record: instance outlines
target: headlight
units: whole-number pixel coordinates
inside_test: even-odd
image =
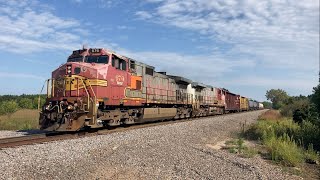
[[[73,110],[73,106],[72,105],[68,105],[67,109],[68,107],[68,110]]]

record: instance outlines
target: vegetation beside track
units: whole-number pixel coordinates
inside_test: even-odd
[[[293,174],[301,176],[307,179],[317,179],[320,175],[320,154],[318,149],[315,149],[315,145],[319,144],[320,130],[317,126],[306,120],[301,123],[294,122],[292,118],[282,116],[278,110],[268,110],[259,116],[257,123],[249,125],[240,123],[241,131],[236,138],[226,141],[222,147],[223,149],[227,149],[230,153],[238,154],[240,157],[249,158],[255,157],[257,155],[269,161],[282,166],[283,170]]]
[[[25,130],[38,129],[38,124],[39,114],[38,107],[39,95],[28,95],[22,94],[24,95],[4,95],[0,96],[0,130]],[[40,95],[40,105],[43,105],[45,100],[45,95]]]
[[[24,95],[6,95],[0,96],[0,115],[10,115],[22,109],[38,109],[38,107],[39,95],[28,95],[22,94]],[[45,95],[40,95],[40,105],[43,105],[45,101]]]
[[[0,118],[0,130],[25,130],[38,129],[39,116],[39,112],[38,110],[30,109],[21,109],[13,113],[5,115],[1,115]]]
[[[285,170],[304,176],[308,179],[320,176],[320,165],[319,167],[320,156],[320,85],[313,88],[313,93],[308,96],[289,96],[284,90],[278,89],[272,89],[266,92],[267,99],[271,101],[273,110],[270,110],[262,114],[259,118],[257,123],[247,127],[245,124],[241,125],[242,131],[237,140],[233,140],[231,148],[228,148],[230,152],[239,154],[245,157],[252,157],[258,152],[263,157],[283,166]],[[256,142],[254,148],[247,147],[244,143],[249,141],[247,140],[252,140]]]
[[[260,116],[258,122],[249,127],[250,128],[243,133],[244,137],[250,140],[257,140],[264,146],[266,151],[263,155],[267,158],[286,166],[299,166],[302,162],[319,163],[319,156],[313,146],[318,143],[319,134],[320,132],[318,128],[310,122],[304,121],[300,124],[295,122],[291,119],[281,116],[279,112],[275,110],[270,110]]]

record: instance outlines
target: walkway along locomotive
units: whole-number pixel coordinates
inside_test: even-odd
[[[45,105],[41,109],[39,122],[40,128],[49,131],[77,131],[86,128],[98,128],[108,126],[117,126],[123,124],[131,124],[162,120],[177,119],[206,116],[225,113],[252,110],[259,108],[256,101],[253,101],[239,95],[234,94],[223,88],[218,88],[192,81],[186,78],[178,76],[168,75],[164,72],[156,72],[154,67],[127,57],[120,55],[105,49],[91,49],[76,50],[69,56],[67,62],[52,72],[52,78],[47,80],[47,97]]]

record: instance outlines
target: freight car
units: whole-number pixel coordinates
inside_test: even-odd
[[[240,112],[240,95],[239,95],[232,93],[225,89],[225,111],[228,112]]]
[[[249,109],[249,105],[248,98],[241,96],[240,99],[240,110],[243,111],[248,111]]]
[[[178,76],[168,75],[164,72],[156,72],[154,67],[105,49],[85,49],[76,50],[68,57],[67,62],[52,72],[52,78],[47,80],[47,97],[46,102],[40,113],[39,125],[41,129],[52,131],[76,131],[88,128],[98,128],[112,126],[117,126],[123,124],[131,124],[170,119],[177,119],[206,116],[210,115],[221,114],[228,112],[237,112],[248,109],[244,104],[240,107],[240,96],[232,93],[225,89],[213,87]],[[248,105],[250,110],[250,100]],[[246,99],[241,102],[245,103]]]
[[[249,110],[258,110],[259,108],[259,103],[257,101],[250,99],[249,99],[248,103],[249,107]]]
[[[264,109],[264,105],[261,103],[259,103],[258,107],[259,105],[259,109]]]

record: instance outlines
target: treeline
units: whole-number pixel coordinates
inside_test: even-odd
[[[28,95],[22,94],[24,95],[6,95],[0,96],[0,115],[12,114],[13,113],[20,109],[37,109],[38,107],[38,105],[39,95]],[[40,95],[40,105],[43,105],[45,102],[46,95]]]
[[[284,90],[278,89],[272,89],[267,91],[266,95],[267,99],[271,101],[273,109],[279,110],[282,116],[287,117],[293,120],[293,122],[299,126],[298,128],[302,131],[298,131],[293,136],[292,129],[287,128],[289,135],[294,137],[289,137],[296,140],[296,143],[301,144],[304,148],[308,148],[310,145],[314,147],[314,149],[320,152],[320,91],[320,85],[313,88],[313,93],[308,96],[299,95],[301,96],[291,96],[287,94]]]

